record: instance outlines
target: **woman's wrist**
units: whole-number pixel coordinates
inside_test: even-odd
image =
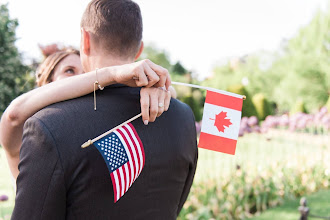
[[[116,80],[116,76],[117,70],[115,66],[111,66],[113,67],[107,67],[99,69],[97,73],[99,78],[99,82],[102,86],[106,86],[118,83]]]

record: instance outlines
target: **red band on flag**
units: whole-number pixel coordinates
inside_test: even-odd
[[[235,155],[236,146],[237,140],[230,139],[205,133],[201,132],[199,142],[198,147],[216,151],[225,153],[233,155]]]
[[[133,183],[137,175],[138,169],[138,167],[136,166],[138,163],[138,161],[136,161],[134,156],[133,153],[132,149],[126,137],[123,132],[119,129],[118,128],[118,133],[120,133],[126,144],[126,146],[127,146],[132,159],[133,170],[134,170],[132,182],[133,180]]]
[[[110,173],[111,178],[113,185],[112,183],[113,187],[114,197],[114,202],[118,201],[117,200],[117,191],[116,186],[115,182],[116,183],[112,172],[111,175]]]
[[[242,111],[243,99],[235,97],[228,95],[226,95],[211,91],[207,90],[207,93],[205,102],[211,104],[224,107],[227,108],[233,109],[238,111]]]
[[[124,184],[124,192],[121,194],[123,194],[128,190],[127,183],[129,180],[127,179],[126,172],[124,166],[122,168],[124,180],[123,186]]]
[[[140,146],[143,146],[142,142],[133,125],[129,123],[130,124],[128,124],[133,131],[135,136],[138,141],[140,145]],[[144,148],[142,147],[141,148],[142,153],[143,157],[143,165],[141,166],[144,166],[145,162],[145,155]]]

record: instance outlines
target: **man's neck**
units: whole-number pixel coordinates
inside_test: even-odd
[[[90,61],[88,67],[89,70],[87,71],[92,71],[96,69],[96,68],[100,68],[112,66],[122,65],[134,62],[134,60],[127,59],[127,60],[112,56],[94,56],[90,58]]]

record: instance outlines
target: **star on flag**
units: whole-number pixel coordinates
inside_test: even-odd
[[[135,129],[131,123],[129,123],[123,126],[122,126],[110,133],[104,137],[94,142],[94,145],[98,150],[101,154],[109,171],[113,187],[114,193],[114,201],[115,203],[126,193],[137,178],[140,174],[144,166],[145,162],[145,158],[144,149],[141,141]]]

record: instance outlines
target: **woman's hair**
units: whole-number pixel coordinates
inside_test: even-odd
[[[39,87],[49,83],[52,82],[52,78],[54,73],[54,70],[58,63],[63,59],[68,56],[72,54],[80,55],[79,51],[74,49],[67,49],[69,50],[61,51],[57,52],[50,55],[45,59],[43,63],[41,63],[37,69],[36,76],[36,82]]]

